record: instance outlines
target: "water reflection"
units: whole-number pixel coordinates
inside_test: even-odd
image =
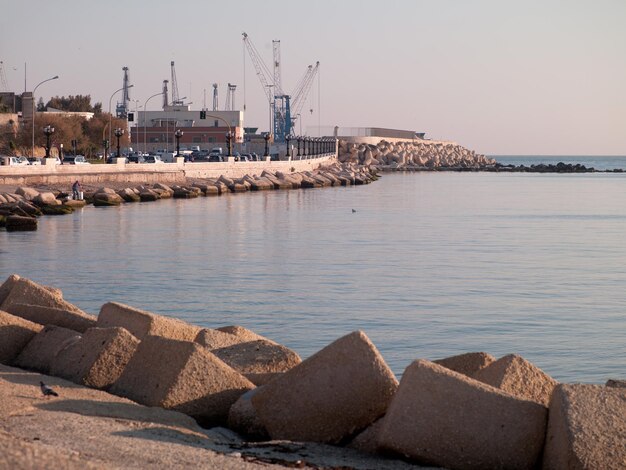
[[[484,350],[497,356],[515,352],[528,358],[560,380],[598,382],[622,374],[626,350],[623,290],[626,285],[626,240],[625,178],[620,175],[547,175],[437,174],[389,174],[370,186],[310,190],[270,191],[217,197],[129,204],[116,208],[86,208],[70,216],[42,218],[37,233],[0,233],[0,269],[4,277],[13,272],[63,289],[66,298],[94,314],[105,301],[114,300],[212,327],[240,323],[291,347],[306,357],[338,337],[356,329],[365,329],[398,375],[411,360],[420,357],[435,359],[462,352]]]

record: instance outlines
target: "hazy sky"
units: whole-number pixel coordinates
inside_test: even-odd
[[[475,0],[302,1],[112,0],[101,2],[78,0],[0,0],[0,55],[10,89],[23,92],[26,66],[26,89],[56,74],[61,78],[40,86],[35,95],[47,101],[52,95],[89,94],[107,110],[111,94],[122,85],[122,66],[130,67],[131,95],[141,106],[149,96],[161,91],[162,81],[170,78],[170,61],[174,59],[180,97],[187,96],[194,110],[203,107],[203,89],[207,89],[207,105],[211,107],[212,82],[220,83],[220,108],[224,104],[227,83],[237,83],[236,106],[243,108],[245,87],[246,125],[268,129],[268,103],[247,55],[244,86],[244,53],[241,32],[246,31],[269,67],[272,62],[272,39],[281,40],[282,78],[284,92],[291,92],[309,64],[320,61],[320,82],[316,81],[303,110],[303,130],[309,125],[384,127],[422,131],[432,138],[453,140],[484,154],[626,155],[626,0]],[[147,109],[158,109],[161,100],[153,97]]]

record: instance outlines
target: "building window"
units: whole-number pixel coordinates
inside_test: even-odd
[[[208,140],[209,143],[213,143],[216,142],[216,138],[214,137],[209,137]]]
[[[202,138],[199,136],[195,136],[192,138],[192,142],[195,143],[200,143],[202,142]]]
[[[214,127],[219,127],[218,124],[218,120],[215,120],[214,123]]]

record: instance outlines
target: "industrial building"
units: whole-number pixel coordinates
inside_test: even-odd
[[[132,147],[139,150],[149,152],[163,149],[171,151],[176,147],[175,132],[181,129],[180,146],[190,148],[195,146],[206,149],[216,146],[224,146],[227,133],[231,132],[233,137],[232,144],[244,142],[244,111],[225,111],[191,110],[190,105],[183,104],[165,106],[160,111],[141,111],[128,113]]]

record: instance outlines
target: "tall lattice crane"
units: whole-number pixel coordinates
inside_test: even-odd
[[[236,85],[229,83],[228,82],[227,94],[226,99],[225,110],[230,111],[235,110],[235,95]]]
[[[179,105],[184,105],[183,101],[179,99],[179,96],[177,82],[175,69],[175,65],[174,61],[171,61],[171,81],[172,105],[176,106]]]
[[[123,67],[122,69],[124,73],[123,79],[122,100],[117,103],[116,110],[116,116],[119,118],[127,118],[129,109],[130,101],[130,84],[129,67]]]
[[[212,109],[213,111],[217,111],[218,109],[218,85],[217,83],[213,83],[213,100]]]
[[[273,106],[273,126],[274,140],[277,142],[285,142],[285,137],[291,133],[293,126],[293,121],[291,117],[291,95],[284,93],[282,86],[281,74],[280,41],[276,40],[273,41],[273,73],[270,73],[268,68],[264,63],[255,47],[246,32],[242,33],[244,43],[267,98],[270,106]],[[311,84],[319,66],[319,61],[315,67],[309,66],[306,73],[296,88],[295,93],[295,97],[300,108],[305,100],[310,88]],[[268,82],[271,77],[275,81],[271,84]]]

